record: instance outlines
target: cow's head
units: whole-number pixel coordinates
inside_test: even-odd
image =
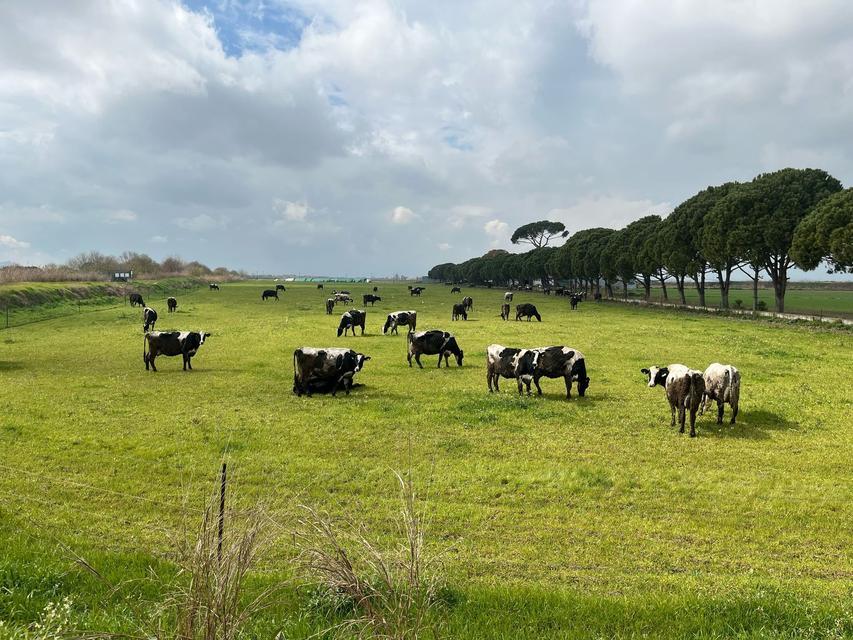
[[[360,371],[363,367],[366,361],[370,360],[371,357],[357,352],[356,357],[356,365],[355,370],[356,372]]]
[[[585,360],[583,358],[579,358],[573,365],[572,370],[572,377],[578,381],[578,394],[583,397],[590,383],[590,379],[587,375],[585,364]]]
[[[459,349],[457,354],[455,355],[456,359],[457,365],[461,367],[463,363],[463,357],[464,353],[463,350]]]
[[[651,366],[650,368],[644,368],[640,371],[647,376],[648,387],[651,388],[657,385],[665,386],[666,380],[669,373],[668,368],[664,367]]]
[[[211,337],[212,334],[209,332],[205,332],[202,330],[199,331],[200,339],[199,345],[200,347],[204,343],[207,338]]]

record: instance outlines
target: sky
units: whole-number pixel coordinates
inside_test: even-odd
[[[849,187],[853,182],[853,6],[849,0],[548,0],[452,0],[91,0],[11,0],[0,3],[0,262],[59,263],[83,251],[140,251],[159,259],[171,255],[253,272],[328,275],[422,275],[435,263],[461,261],[494,248],[511,248],[509,237],[516,226],[538,219],[561,220],[571,232],[591,226],[619,227],[648,213],[663,214],[704,187],[790,166],[824,168]]]

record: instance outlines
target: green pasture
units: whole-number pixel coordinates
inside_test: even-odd
[[[177,314],[166,314],[165,296],[146,299],[161,315],[156,329],[205,330],[213,334],[184,374],[179,358],[159,358],[157,374],[144,371],[141,312],[128,307],[108,308],[0,331],[0,621],[0,638],[35,622],[46,603],[70,597],[77,625],[102,632],[132,631],[134,613],[125,598],[156,597],[143,580],[116,594],[72,566],[67,547],[84,556],[114,583],[149,576],[149,566],[169,575],[175,539],[197,521],[223,458],[229,465],[233,505],[262,505],[271,518],[267,548],[251,589],[293,576],[291,534],[300,503],[361,521],[380,540],[392,540],[398,503],[392,470],[412,471],[429,520],[429,546],[442,552],[442,573],[447,585],[443,638],[594,638],[609,637],[726,638],[821,638],[853,635],[853,333],[587,302],[572,312],[566,299],[516,292],[514,303],[534,302],[543,322],[500,321],[502,291],[462,288],[475,302],[468,321],[450,322],[451,303],[462,298],[442,285],[429,285],[421,298],[410,298],[404,286],[379,284],[382,301],[370,308],[365,336],[335,338],[340,309],[328,317],[323,304],[334,285],[291,284],[279,301],[261,302],[260,292],[273,283],[245,282],[179,294]],[[739,424],[717,426],[710,414],[698,419],[695,440],[669,427],[669,411],[660,388],[647,389],[640,367],[680,362],[702,370],[712,361],[736,364],[743,376]],[[569,345],[585,353],[591,384],[586,396],[566,401],[562,380],[543,380],[544,397],[519,397],[512,380],[503,381],[500,394],[487,393],[484,350],[493,341],[509,346]],[[372,356],[350,396],[293,396],[292,352],[299,346],[348,346]],[[386,312],[417,309],[419,327],[452,330],[466,354],[463,368],[436,369],[436,357],[424,357],[424,370],[407,367],[405,337],[380,334]],[[254,624],[257,637],[306,638],[330,625],[295,586]],[[347,284],[357,302],[373,285]]]

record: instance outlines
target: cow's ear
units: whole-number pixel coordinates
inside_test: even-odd
[[[363,359],[365,361],[371,360],[371,357],[369,356],[364,356]]]
[[[646,375],[648,375],[650,374],[650,370],[646,368],[642,368],[640,372]]]
[[[570,350],[567,356],[569,359],[574,358],[575,354],[575,352]]]

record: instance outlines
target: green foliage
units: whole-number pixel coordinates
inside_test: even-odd
[[[791,251],[792,257],[801,268],[808,270],[816,269],[821,261],[826,261],[830,273],[835,272],[853,272],[853,189],[848,189],[828,197],[817,204],[798,226],[794,234]]]
[[[558,222],[544,220],[526,224],[516,229],[510,239],[513,244],[525,243],[530,244],[537,248],[543,247],[549,244],[550,240],[556,237],[567,237],[569,232],[565,230],[565,224]]]

